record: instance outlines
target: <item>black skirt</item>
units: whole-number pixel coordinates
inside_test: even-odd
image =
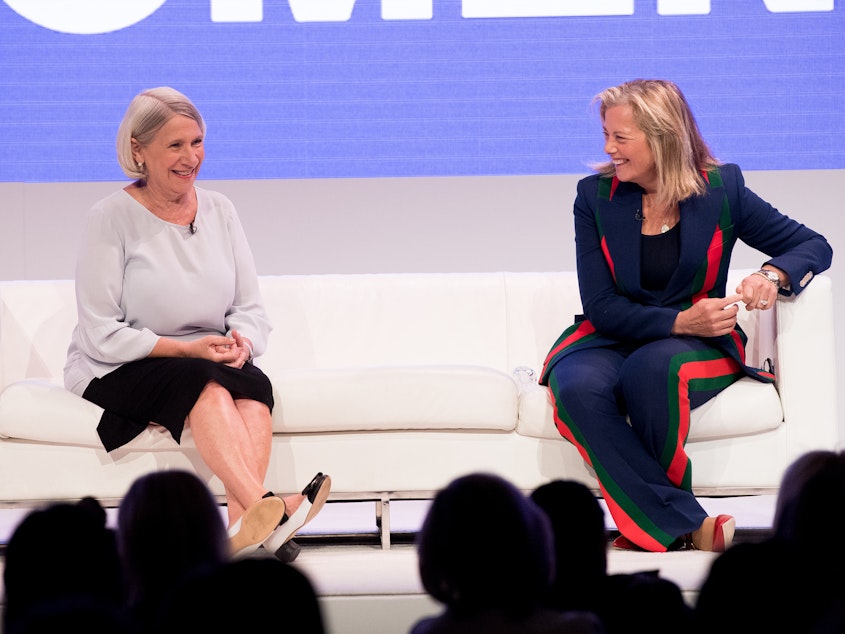
[[[84,398],[105,409],[96,430],[106,450],[112,451],[134,439],[152,422],[165,427],[176,442],[180,442],[185,420],[205,386],[211,381],[217,382],[228,390],[235,399],[244,398],[262,402],[272,410],[274,403],[272,386],[267,376],[250,362],[239,369],[204,359],[167,357],[143,359],[125,364],[101,378],[94,378],[83,393]]]

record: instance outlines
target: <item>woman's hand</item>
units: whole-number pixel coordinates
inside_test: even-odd
[[[232,361],[226,364],[237,368],[243,367],[252,357],[252,346],[249,340],[241,336],[239,332],[235,330],[232,330],[232,336],[235,342],[233,349],[238,352],[238,356]]]
[[[672,335],[691,335],[703,337],[714,337],[730,333],[736,325],[738,310],[738,303],[744,299],[740,293],[723,298],[705,298],[698,301],[694,305],[678,314],[672,329]]]
[[[201,358],[235,367],[240,369],[251,358],[252,354],[251,342],[233,330],[231,338],[219,335],[207,335],[193,341],[183,341],[160,337],[149,357],[180,357]]]
[[[248,339],[242,337],[238,331],[232,330],[232,338],[208,336],[212,339],[222,339],[225,341],[219,342],[209,342],[212,356],[211,360],[219,362],[237,368],[241,368],[252,358],[252,346]],[[200,341],[207,339],[209,337],[203,337]]]
[[[188,343],[190,353],[185,356],[207,359],[218,363],[222,363],[232,365],[239,359],[242,353],[238,347],[235,339],[223,336],[215,335],[208,335]]]
[[[754,273],[744,278],[736,288],[736,292],[742,295],[742,300],[748,311],[755,309],[766,310],[773,308],[778,295],[778,287],[761,275]],[[780,286],[783,287],[786,274],[769,266],[770,269],[776,272],[781,280]]]

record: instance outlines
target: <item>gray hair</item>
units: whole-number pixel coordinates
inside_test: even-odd
[[[132,149],[132,138],[143,146],[148,144],[154,136],[173,116],[182,115],[195,120],[205,136],[206,125],[198,109],[185,95],[170,87],[159,87],[142,91],[131,101],[119,126],[116,143],[118,162],[124,173],[132,179],[142,179],[146,177],[146,171],[134,159]]]

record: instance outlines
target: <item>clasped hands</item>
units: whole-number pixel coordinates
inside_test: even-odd
[[[241,368],[251,357],[251,347],[248,340],[240,335],[237,330],[232,330],[231,337],[215,335],[207,335],[191,343],[197,346],[200,357],[237,368]]]

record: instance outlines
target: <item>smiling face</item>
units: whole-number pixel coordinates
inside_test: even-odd
[[[637,183],[648,192],[656,191],[658,178],[655,160],[644,133],[635,123],[631,106],[626,104],[607,108],[603,120],[603,131],[605,140],[604,149],[614,164],[617,178],[621,181]]]
[[[142,146],[132,139],[134,159],[145,164],[147,187],[165,194],[178,196],[192,189],[204,157],[203,134],[199,125],[191,118],[181,115],[175,115],[160,128],[148,145]]]

